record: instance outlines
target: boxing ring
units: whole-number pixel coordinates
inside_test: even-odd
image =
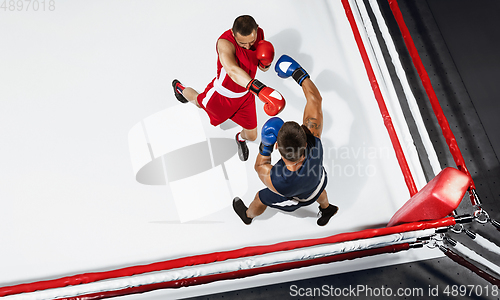
[[[476,195],[473,180],[466,187],[475,210],[471,216],[440,216],[427,221],[398,222],[391,217],[413,196],[426,187],[427,182],[409,130],[374,41],[363,1],[289,1],[285,8],[280,1],[255,1],[255,7],[229,5],[232,1],[168,1],[116,1],[55,4],[54,11],[12,11],[0,20],[0,37],[11,42],[0,53],[12,58],[0,74],[7,87],[1,91],[1,139],[11,147],[0,148],[3,168],[0,194],[2,201],[1,227],[10,229],[0,233],[4,246],[0,258],[3,272],[0,276],[0,297],[7,299],[96,299],[120,296],[141,299],[180,298],[434,258],[449,254],[441,242],[442,232],[453,226],[486,216]],[[241,14],[252,14],[279,55],[288,53],[306,69],[322,94],[325,124],[323,136],[329,200],[341,209],[323,229],[316,225],[317,206],[313,205],[290,214],[269,209],[247,227],[230,208],[234,195],[248,203],[262,186],[252,168],[259,141],[249,143],[250,157],[244,164],[238,159],[233,138],[239,128],[230,122],[212,128],[205,113],[191,105],[180,105],[172,94],[170,82],[174,78],[201,91],[215,73],[215,39]],[[255,77],[284,94],[288,106],[279,116],[285,120],[301,120],[305,100],[296,82],[279,79],[272,70]],[[459,170],[470,177],[442,111],[435,104],[435,111]],[[442,171],[424,129],[421,133],[435,175]],[[257,106],[259,127],[267,119],[259,102]],[[178,12],[189,7],[196,22],[184,18]],[[269,20],[269,10],[286,17],[278,22]],[[35,54],[25,50],[45,42]],[[398,5],[390,2],[397,18]],[[265,4],[268,9],[265,13],[258,8]],[[432,239],[434,248],[424,247]],[[413,117],[418,120],[418,110],[413,110]]]

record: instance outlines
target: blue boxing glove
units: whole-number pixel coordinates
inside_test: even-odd
[[[291,76],[298,84],[302,86],[303,80],[311,76],[293,59],[287,55],[282,55],[276,63],[275,66],[275,70],[278,76],[282,78],[287,78]]]
[[[261,133],[261,143],[259,149],[260,154],[264,156],[270,156],[273,150],[275,144],[277,140],[278,133],[284,122],[281,118],[277,117],[270,118],[263,126]]]

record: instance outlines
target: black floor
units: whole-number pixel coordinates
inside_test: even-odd
[[[500,0],[399,0],[398,4],[433,85],[435,91],[460,147],[468,168],[474,180],[483,207],[493,219],[500,220],[500,133],[500,8]],[[346,288],[362,285],[375,288],[389,287],[394,290],[398,288],[423,289],[424,295],[394,297],[390,299],[500,299],[500,292],[492,295],[492,287],[490,283],[448,258],[444,258],[366,270],[224,293],[197,297],[189,299],[321,299],[326,298],[349,299],[384,299],[389,297],[356,295],[340,297],[292,296],[299,287],[310,289],[333,285],[340,288]],[[424,89],[413,66],[389,7],[387,0],[378,0],[379,4],[394,39],[429,133],[437,151],[442,167],[455,165],[433,114]],[[468,246],[492,262],[500,265],[500,256],[485,250],[464,234],[449,233],[448,235]],[[474,222],[465,227],[500,245],[500,234],[491,223],[481,224]],[[462,286],[473,285],[478,291],[464,296],[443,293],[447,287],[451,290]],[[470,200],[466,196],[457,210],[459,214],[472,212]],[[440,293],[438,297],[429,296],[429,289],[437,286]],[[427,171],[426,161],[421,161]],[[417,149],[421,148],[417,138]],[[477,296],[481,290],[482,296]]]

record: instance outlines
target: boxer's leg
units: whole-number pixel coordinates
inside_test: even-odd
[[[252,141],[256,140],[258,132],[257,127],[253,129],[247,129],[243,128],[241,132],[237,133],[235,138],[238,148],[238,154],[240,158],[240,160],[245,161],[247,160],[249,155],[249,151],[248,147],[246,144],[246,140]]]
[[[321,208],[325,209],[329,206],[328,197],[326,191],[327,190],[323,190],[323,191],[320,195],[318,199],[316,200],[319,204]]]
[[[330,218],[334,216],[338,211],[338,207],[334,205],[331,205],[328,201],[326,190],[323,190],[323,191],[320,195],[316,201],[318,202],[320,206],[319,208],[321,215],[321,217],[317,220],[317,224],[320,226],[324,226],[325,225],[329,222]]]
[[[201,108],[197,100],[199,93],[192,88],[190,87],[186,87],[183,92],[183,95],[189,102],[193,104],[199,108]]]
[[[249,218],[246,213],[248,209],[246,205],[244,203],[239,197],[235,197],[233,200],[233,208],[236,213],[240,218],[246,225],[250,225],[252,221],[252,218]]]
[[[235,115],[230,118],[244,129],[236,135],[236,140],[238,147],[238,152],[239,156],[242,161],[246,161],[248,159],[249,151],[245,141],[254,141],[258,138],[257,123],[257,118],[255,101],[255,97],[250,92],[245,97],[238,100],[243,103],[239,108]]]
[[[256,127],[252,129],[245,129],[244,127],[240,133],[240,137],[244,139],[245,140],[254,141],[257,139],[258,133],[257,127]]]
[[[174,94],[178,100],[182,103],[186,103],[189,102],[195,105],[199,108],[201,108],[198,102],[197,101],[197,96],[200,94],[194,90],[194,89],[190,87],[186,87],[180,83],[180,81],[176,79],[174,79],[172,83],[173,88],[174,90]]]
[[[233,208],[242,221],[247,225],[251,224],[253,218],[262,214],[266,209],[268,207],[261,202],[259,197],[259,193],[257,193],[254,199],[248,208],[246,206],[241,199],[237,197],[233,199]]]
[[[259,193],[256,193],[254,200],[253,200],[249,206],[247,211],[246,212],[247,217],[248,217],[252,219],[260,215],[266,210],[267,206],[261,202],[261,201],[259,197]]]

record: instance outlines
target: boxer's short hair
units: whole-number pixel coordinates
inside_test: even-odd
[[[290,161],[294,162],[299,160],[305,153],[305,151],[307,140],[306,132],[304,130],[297,122],[289,121],[284,123],[278,133],[277,139],[278,145],[278,149],[282,157]]]
[[[232,30],[234,34],[238,33],[243,36],[247,36],[251,34],[254,30],[257,30],[258,26],[258,25],[252,16],[247,15],[243,15],[236,18],[233,24]]]

